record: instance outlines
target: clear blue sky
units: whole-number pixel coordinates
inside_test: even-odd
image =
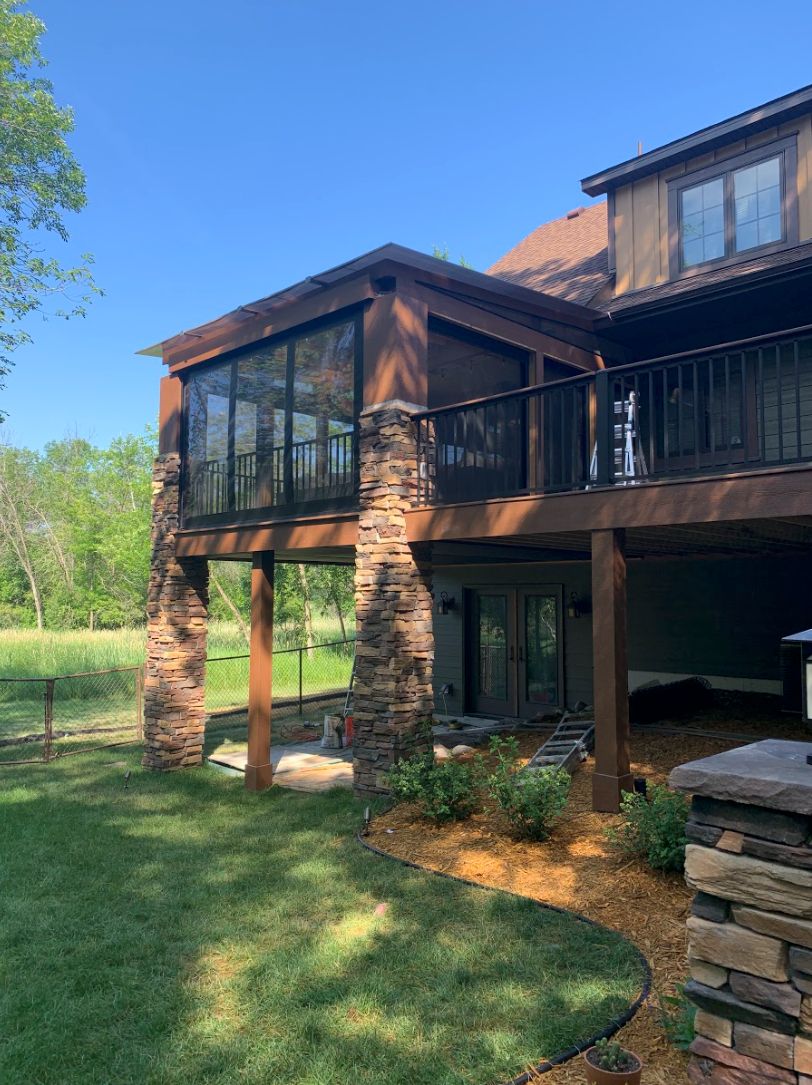
[[[140,430],[156,416],[160,362],[133,356],[136,350],[391,240],[428,252],[438,243],[482,270],[537,225],[585,201],[578,179],[633,155],[639,139],[647,149],[811,82],[812,7],[808,0],[658,3],[565,3],[561,0],[246,0],[32,0],[30,6],[49,26],[43,45],[58,101],[75,109],[73,148],[87,175],[89,205],[69,222],[76,251],[94,252],[98,282],[106,292],[83,321],[33,323],[34,345],[21,350],[0,401],[10,414],[5,436],[33,447],[75,431],[102,444],[118,434]]]

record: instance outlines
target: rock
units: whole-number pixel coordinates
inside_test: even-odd
[[[722,987],[727,983],[729,974],[727,969],[703,960],[689,956],[688,961],[690,976],[702,984],[714,988]]]
[[[738,1022],[755,1025],[760,1028],[791,1036],[795,1034],[797,1024],[795,1019],[779,1012],[739,1000],[730,992],[709,988],[697,983],[693,980],[689,980],[684,987],[685,995],[701,1009],[712,1014]]]
[[[740,1053],[702,1037],[696,1037],[690,1047],[691,1053],[698,1058],[719,1064],[719,1068],[725,1067],[732,1071],[738,1071],[740,1076],[729,1076],[718,1075],[694,1078],[698,1082],[709,1081],[714,1085],[768,1085],[795,1085],[796,1078],[794,1073],[785,1069]]]
[[[686,836],[689,842],[703,845],[709,847],[714,847],[718,842],[722,835],[723,830],[719,828],[705,825],[689,820],[686,825]]]
[[[742,849],[745,854],[771,861],[805,869],[812,869],[812,850],[808,847],[792,847],[745,836]]]
[[[812,948],[812,921],[805,920],[747,907],[734,905],[733,910],[734,922],[763,934],[773,936],[795,944]]]
[[[753,974],[770,980],[786,981],[789,977],[787,947],[783,942],[748,930],[731,923],[719,924],[691,916],[687,920],[689,935],[689,955],[722,967],[739,969],[744,961]]]
[[[809,830],[808,818],[751,804],[752,799],[745,802],[725,802],[695,794],[691,807],[691,818],[701,823],[719,827],[726,830],[787,845],[798,845],[804,843]]]
[[[690,844],[686,848],[685,873],[687,883],[693,888],[724,897],[735,902],[807,918],[812,917],[812,872],[779,865],[745,855],[738,855]]]
[[[794,1062],[794,1067],[796,1071],[802,1074],[812,1074],[812,1040],[799,1036],[795,1039]]]
[[[710,1039],[717,1043],[728,1047],[732,1046],[733,1022],[699,1009],[696,1013],[694,1023],[695,1033]]]
[[[737,1021],[734,1027],[734,1044],[736,1051],[745,1056],[758,1059],[776,1066],[793,1070],[794,1060],[794,1037],[781,1034]]]
[[[791,973],[791,980],[794,986],[802,993],[808,995],[812,995],[812,976],[797,972]]]
[[[451,759],[452,754],[447,748],[437,743],[434,747],[434,755],[435,761],[443,761]]]
[[[788,983],[778,984],[742,972],[732,971],[729,976],[731,991],[742,1000],[774,1009],[797,1018],[801,1011],[801,994]]]
[[[674,769],[668,779],[671,787],[694,795],[749,804],[754,803],[773,810],[788,811],[807,816],[812,814],[812,777],[806,763],[806,756],[812,753],[812,744],[769,739],[685,764]]]
[[[807,974],[812,974],[812,951],[792,946],[789,952],[789,956],[790,968]]]
[[[812,996],[804,995],[801,1000],[801,1004],[799,1026],[803,1032],[812,1033]]]
[[[723,922],[728,918],[729,910],[729,902],[719,897],[701,891],[694,897],[691,907],[691,914],[713,922]]]
[[[744,837],[742,833],[731,831],[733,830],[724,830],[716,846],[722,850],[737,854],[742,854]]]
[[[475,753],[475,749],[469,745],[459,744],[452,748],[451,753],[452,757],[458,757],[467,756]]]

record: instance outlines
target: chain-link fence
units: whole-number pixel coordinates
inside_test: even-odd
[[[0,678],[0,765],[48,761],[57,757],[141,740],[143,736],[143,667],[131,667],[44,678]],[[274,651],[273,660],[274,735],[284,739],[298,736],[304,714],[316,718],[341,706],[350,681],[355,643],[351,640]],[[206,663],[206,687],[207,731],[232,730],[231,741],[244,741],[248,695],[249,655],[212,658]]]
[[[51,760],[58,757],[136,741],[142,739],[143,699],[143,667],[130,667],[35,679],[0,678],[0,765]]]

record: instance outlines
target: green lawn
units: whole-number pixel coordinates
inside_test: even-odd
[[[246,794],[239,781],[206,767],[163,776],[138,769],[138,750],[128,749],[3,771],[0,789],[0,1079],[37,1085],[187,1085],[357,1085],[484,1085],[504,1079],[604,1025],[634,998],[642,981],[638,959],[621,938],[505,895],[472,889],[383,860],[361,849],[353,838],[362,807],[345,791],[312,796],[276,789],[261,796]],[[128,791],[122,786],[126,767],[133,769]]]

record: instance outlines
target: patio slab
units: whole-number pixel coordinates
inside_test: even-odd
[[[271,761],[274,772],[274,784],[291,789],[312,792],[328,790],[333,787],[353,788],[352,749],[339,750],[322,748],[317,743],[307,742],[271,747]],[[211,762],[244,773],[247,759],[247,748],[234,751],[212,754],[207,758]]]

